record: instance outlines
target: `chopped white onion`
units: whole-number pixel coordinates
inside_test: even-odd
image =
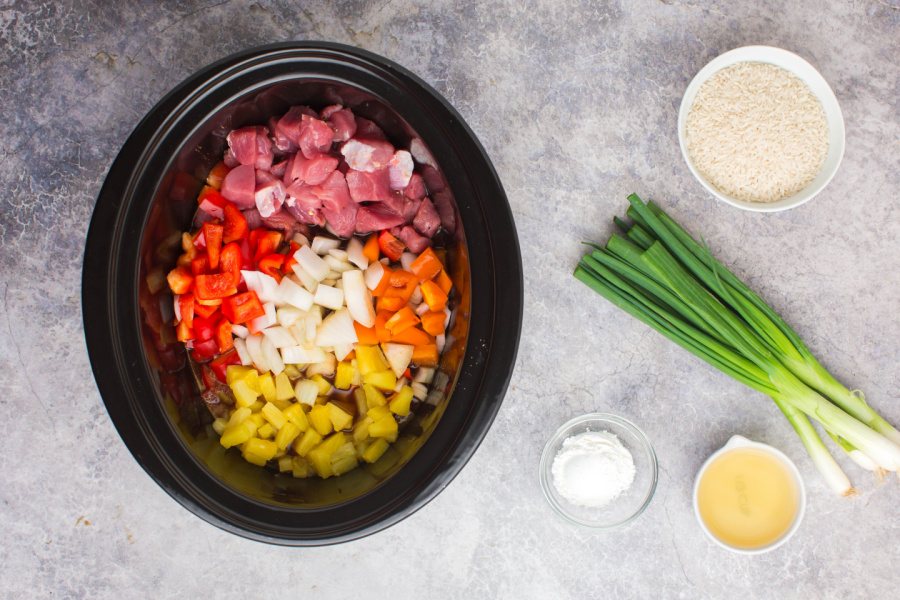
[[[234,338],[234,346],[237,353],[243,366],[250,366],[252,363],[252,359],[248,351],[245,339],[239,338]]]
[[[176,314],[172,311],[176,303],[173,301],[167,293],[160,292],[158,301],[162,322],[165,323],[171,323]],[[178,321],[181,318],[180,313],[177,313]]]
[[[349,310],[345,308],[341,308],[324,319],[316,334],[315,343],[318,346],[333,346],[339,344],[352,344],[358,342],[357,336]]]
[[[344,297],[351,317],[365,327],[372,327],[375,323],[376,315],[369,290],[366,287],[363,271],[358,270],[344,272],[342,279]]]
[[[175,294],[173,302],[174,314],[179,322],[181,320],[181,316],[180,301],[181,295]]]
[[[340,241],[335,239],[322,236],[316,236],[312,241],[311,248],[314,253],[318,255],[324,255],[328,254],[329,250],[340,248]]]
[[[419,367],[413,379],[414,382],[422,383],[427,385],[431,383],[434,377],[435,372],[435,368],[425,367]]]
[[[417,255],[409,252],[405,252],[401,255],[400,260],[403,270],[410,271],[410,265],[417,259]]]
[[[261,342],[261,349],[264,356],[269,365],[270,369],[275,376],[279,375],[284,369],[284,364],[278,351],[268,337],[264,337]]]
[[[323,350],[315,346],[306,347],[297,345],[281,349],[281,356],[285,364],[306,364],[325,361],[325,354]]]
[[[440,334],[436,336],[436,346],[439,353],[444,351],[445,343],[446,339],[445,334]]]
[[[358,237],[354,236],[348,241],[346,249],[347,259],[354,264],[360,269],[365,270],[369,265],[369,259],[363,254],[364,247],[363,243]]]
[[[289,327],[298,320],[306,316],[307,312],[291,305],[277,309],[276,316],[278,324],[284,327]]]
[[[427,387],[424,383],[414,382],[410,385],[413,392],[414,397],[419,400],[423,400],[427,397],[428,391]]]
[[[314,293],[318,284],[317,280],[310,275],[299,263],[292,264],[292,269],[294,272],[297,279],[296,283],[299,283],[311,293]]]
[[[232,333],[239,338],[246,339],[250,334],[249,329],[243,325],[238,324],[234,324],[232,327]]]
[[[328,255],[340,261],[344,262],[348,261],[348,255],[347,251],[338,248],[336,249],[331,249],[328,251]]]
[[[280,298],[284,303],[298,308],[304,311],[309,310],[312,306],[314,299],[313,295],[295,282],[288,278],[283,278],[281,282],[278,286],[278,293]]]
[[[278,291],[278,282],[272,277],[259,271],[246,271],[242,270],[241,272],[247,287],[248,291],[255,291],[261,303],[269,302],[278,303],[281,301]]]
[[[265,312],[265,314],[259,317],[254,318],[248,322],[248,327],[251,333],[255,334],[270,326],[275,324],[277,321],[275,304],[272,302],[267,302],[262,305]]]
[[[415,309],[415,313],[419,316],[421,316],[428,312],[430,308],[427,304],[427,303],[422,302],[422,303],[418,305]]]
[[[384,265],[376,261],[367,267],[365,274],[365,279],[366,287],[370,290],[374,290],[377,288],[385,274],[385,270]]]
[[[338,273],[342,273],[348,270],[355,269],[353,265],[345,261],[340,260],[331,255],[324,256],[324,261],[328,264],[332,271]]]
[[[344,291],[321,283],[317,288],[314,298],[315,304],[334,310],[338,310],[343,306],[344,296]]]
[[[308,246],[301,246],[294,255],[294,257],[305,271],[313,278],[317,281],[321,281],[326,278],[330,270],[329,265]]]
[[[271,342],[275,348],[282,348],[292,346],[297,344],[297,342],[292,334],[286,327],[278,325],[274,325],[263,330],[262,332]]]
[[[451,313],[450,309],[445,307],[444,312],[446,316],[445,318],[444,325],[445,330],[449,329],[449,325],[451,320]]]
[[[335,356],[338,361],[344,360],[355,348],[356,344],[336,344],[333,349]]]
[[[312,363],[307,367],[306,374],[307,377],[311,377],[317,374],[321,375],[324,377],[332,377],[335,373],[337,362],[336,358],[331,352],[324,352],[323,360],[318,362]]]
[[[309,245],[309,241],[307,237],[301,233],[297,232],[292,236],[291,240],[301,245]]]
[[[406,370],[409,366],[413,356],[414,348],[412,345],[393,343],[383,343],[381,346],[385,356],[395,376],[399,378]]]
[[[266,372],[270,370],[268,362],[266,360],[261,348],[263,337],[261,334],[256,334],[249,336],[246,340],[246,347],[253,363],[261,372]]]
[[[421,304],[424,299],[423,295],[421,291],[421,285],[417,285],[411,297],[410,303],[415,304]]]
[[[324,309],[318,305],[314,305],[306,314],[314,318],[314,325],[318,325],[321,324],[324,313]]]

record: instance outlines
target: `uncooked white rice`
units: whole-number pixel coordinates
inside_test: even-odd
[[[716,188],[740,200],[755,202],[772,202],[791,196],[809,184],[820,171],[828,150],[828,124],[821,104],[806,84],[788,71],[770,64],[744,62],[735,64],[716,73],[701,86],[693,102],[686,122],[686,134],[688,153],[694,165]]]

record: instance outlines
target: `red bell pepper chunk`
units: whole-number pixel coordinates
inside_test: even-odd
[[[240,239],[241,263],[241,269],[246,270],[254,270],[252,244],[248,239]]]
[[[212,361],[209,365],[221,383],[226,383],[227,367],[231,365],[241,365],[241,361],[239,356],[236,351],[232,349],[232,350],[219,356]]]
[[[222,315],[235,324],[240,324],[250,320],[264,315],[265,311],[255,292],[252,291],[234,295],[223,300],[222,309]]]
[[[204,317],[196,316],[193,320],[193,328],[195,336],[195,339],[203,341],[213,338],[215,333],[216,327],[221,318],[221,317],[214,314],[209,317]]]
[[[280,283],[282,277],[282,273],[281,271],[286,259],[286,255],[274,253],[276,254],[270,254],[259,260],[259,271],[260,271],[272,277]]]
[[[258,263],[263,258],[271,254],[276,252],[281,244],[284,235],[279,231],[264,230],[259,236],[254,257],[254,262]]]
[[[222,225],[209,222],[205,222],[202,226],[207,248],[207,255],[208,253],[210,267],[214,270],[218,268],[220,255],[223,239],[224,228]]]
[[[250,234],[246,218],[236,206],[229,202],[224,206],[224,227],[223,242],[227,244],[236,241],[247,238]]]
[[[232,333],[232,323],[223,317],[216,327],[215,332],[215,338],[218,345],[219,353],[223,354],[229,350],[234,348]]]
[[[211,305],[201,304],[197,302],[194,302],[194,315],[205,318],[209,318],[218,313],[220,305]]]
[[[213,339],[209,339],[205,340],[195,340],[193,344],[193,348],[190,353],[196,362],[205,362],[216,356],[218,352],[218,347],[216,341]]]
[[[213,269],[211,268],[208,255],[204,254],[199,256],[191,261],[191,271],[194,276],[213,273]]]
[[[378,238],[378,244],[382,253],[392,261],[398,261],[406,247],[404,243],[389,232],[389,231],[385,230],[381,232]]]
[[[230,203],[213,187],[208,185],[203,187],[198,197],[199,208],[214,218],[221,219],[225,219],[225,207]]]
[[[194,278],[190,271],[184,267],[177,267],[167,274],[167,280],[171,291],[175,294],[185,294],[189,293],[194,282]]]
[[[185,323],[187,328],[192,328],[195,311],[194,304],[194,299],[192,294],[184,294],[179,297],[179,321]]]
[[[241,266],[242,261],[240,245],[233,242],[224,246],[220,254],[219,263],[220,272],[230,274],[235,285],[239,283],[241,279]]]
[[[215,165],[210,172],[206,180],[206,184],[217,190],[220,189],[225,176],[232,170],[222,161],[221,161]]]
[[[213,274],[199,275],[195,278],[194,287],[194,292],[197,298],[204,300],[222,299],[237,293],[236,286],[231,273],[215,273]]]

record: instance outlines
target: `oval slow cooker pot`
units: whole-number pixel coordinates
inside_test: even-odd
[[[162,99],[136,127],[111,167],[98,198],[88,234],[83,271],[83,309],[86,340],[96,381],[113,423],[136,460],[157,483],[186,508],[214,525],[247,538],[287,545],[319,545],[349,540],[381,530],[417,510],[441,491],[464,466],[486,434],[500,406],[512,373],[519,339],[523,304],[523,276],[515,226],[504,191],[488,156],[457,112],[432,88],[404,68],[375,54],[342,45],[317,42],[270,45],[235,54],[197,72]],[[456,339],[448,344],[427,400],[385,458],[338,477],[300,479],[245,463],[236,449],[225,451],[204,424],[210,422],[182,348],[162,333],[170,317],[168,289],[150,289],[146,277],[154,270],[168,272],[180,251],[180,231],[190,230],[199,188],[212,166],[221,159],[229,130],[247,125],[260,125],[298,103],[319,109],[337,102],[378,123],[396,147],[415,147],[420,161],[433,159],[438,167],[432,178],[456,207],[441,241],[447,248],[448,269],[455,283]]]

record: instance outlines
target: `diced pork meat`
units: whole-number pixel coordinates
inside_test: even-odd
[[[296,153],[293,153],[288,156],[287,161],[285,168],[285,172],[282,179],[286,186],[290,186],[293,182],[292,175],[293,167],[293,163],[296,157]]]
[[[294,158],[291,167],[290,179],[292,183],[298,181],[310,185],[317,185],[323,183],[328,177],[337,167],[338,163],[338,159],[326,154],[317,154],[307,158],[303,153],[297,153]]]
[[[300,150],[304,156],[311,159],[317,155],[328,152],[331,147],[334,135],[334,131],[322,120],[304,114],[301,119],[300,132],[298,143]]]
[[[342,212],[348,204],[357,204],[351,201],[349,190],[345,177],[341,172],[335,170],[330,173],[325,181],[318,185],[314,185],[311,190],[313,194],[317,196],[328,211],[335,212]],[[353,213],[355,219],[356,210],[354,208]]]
[[[285,232],[286,237],[290,237],[299,223],[295,217],[283,207],[269,216],[262,218],[262,224],[271,229],[279,229]]]
[[[268,128],[260,126],[248,126],[233,131],[228,134],[227,139],[231,156],[241,165],[251,165],[258,169],[267,169],[271,166],[274,157],[271,142],[268,137]]]
[[[333,142],[342,142],[350,139],[356,134],[357,128],[356,119],[352,112],[348,109],[341,109],[330,114],[328,118],[322,117],[332,129],[334,132]]]
[[[404,218],[405,223],[409,224],[413,222],[424,200],[414,200],[406,198],[402,214]]]
[[[285,175],[289,159],[284,159],[277,163],[273,164],[269,171],[273,175],[282,180]]]
[[[394,155],[394,148],[389,142],[375,139],[359,139],[355,138],[347,141],[341,148],[341,152],[350,168],[359,171],[371,172],[387,168]]]
[[[343,106],[339,104],[334,104],[326,107],[319,112],[318,117],[322,120],[327,122],[332,115],[337,112],[343,109]]]
[[[440,227],[442,221],[438,211],[430,199],[425,198],[422,202],[413,220],[413,225],[417,231],[428,238],[432,238]]]
[[[324,226],[326,221],[320,209],[313,209],[305,208],[298,203],[291,205],[288,201],[284,205],[287,211],[292,215],[301,223],[309,225]]]
[[[398,150],[392,157],[389,162],[390,187],[394,190],[403,190],[408,186],[413,172],[414,166],[411,154],[407,151],[403,150]]]
[[[322,209],[322,214],[326,217],[328,223],[338,236],[345,237],[350,237],[355,231],[357,220],[357,216],[359,209],[359,205],[354,202],[349,202],[349,196],[348,201],[341,211],[333,211],[326,207]]]
[[[318,116],[311,108],[304,106],[292,106],[284,116],[279,119],[275,130],[273,133],[277,144],[280,137],[285,143],[294,147],[282,151],[289,152],[296,150],[299,146],[299,142],[301,131],[302,117],[304,116],[316,118]]]
[[[418,173],[413,173],[408,184],[404,190],[404,195],[409,198],[415,200],[420,200],[426,197],[427,195],[423,179]]]
[[[279,118],[273,117],[268,120],[268,127],[271,133],[272,140],[276,154],[285,155],[296,151],[298,147],[287,138],[279,127]]]
[[[432,245],[432,240],[427,237],[421,235],[411,226],[407,225],[401,229],[398,236],[406,245],[410,251],[417,254],[423,251]]]
[[[299,206],[307,210],[318,210],[323,206],[322,202],[319,198],[313,191],[313,187],[299,182],[296,182],[287,188],[288,198],[286,201],[289,206]]]
[[[439,171],[429,165],[420,165],[420,171],[423,178],[428,195],[434,195],[435,193],[443,190],[445,186],[443,179]]]
[[[360,207],[357,214],[357,218],[355,230],[358,233],[365,233],[387,229],[398,226],[403,225],[403,217],[385,210],[379,205]]]
[[[255,207],[256,176],[254,165],[239,165],[233,169],[224,177],[220,191],[223,197],[235,204],[241,210]]]
[[[214,217],[205,211],[201,208],[198,208],[195,214],[193,222],[193,228],[198,229],[206,222],[210,222],[214,220]]]
[[[362,172],[351,169],[346,176],[346,180],[348,185],[351,198],[357,202],[372,201],[383,201],[391,198],[392,195],[389,184],[389,175],[386,169],[373,172]]]
[[[241,164],[237,159],[232,152],[230,147],[226,152],[223,158],[223,162],[231,169],[235,168]]]
[[[355,137],[362,139],[369,139],[386,141],[387,138],[382,129],[370,120],[357,116],[355,118],[356,127]]]
[[[255,208],[248,209],[241,212],[247,221],[248,229],[252,230],[257,229],[262,226],[262,218],[258,210],[254,207]]]
[[[286,189],[282,181],[267,171],[256,171],[256,177],[257,185],[255,193],[255,204],[261,215],[264,219],[269,217],[280,209],[286,198]]]
[[[449,190],[443,190],[433,194],[432,198],[435,206],[440,217],[440,224],[451,234],[455,233],[456,227],[456,214],[451,196]]]

